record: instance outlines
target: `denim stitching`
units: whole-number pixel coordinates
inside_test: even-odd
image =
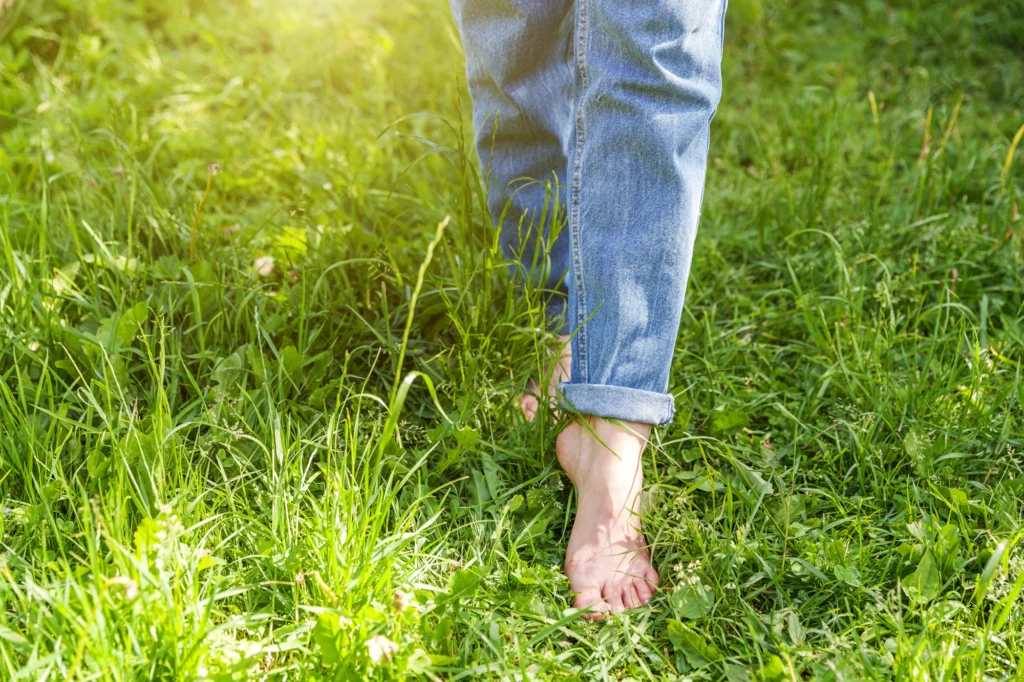
[[[587,347],[585,323],[586,315],[586,301],[583,282],[581,246],[580,209],[580,194],[582,157],[585,135],[583,116],[583,101],[586,96],[589,82],[585,61],[586,34],[588,0],[578,0],[578,9],[576,62],[580,77],[581,90],[577,102],[575,141],[573,165],[572,220],[572,246],[577,304],[577,308],[578,360],[582,383],[589,382],[589,373],[587,363]]]
[[[725,19],[727,10],[728,0],[723,0],[720,5],[719,27],[718,38],[724,55],[724,45]],[[710,126],[717,112],[717,105],[712,111],[707,124],[706,130],[705,159],[708,159],[709,155],[711,136]],[[705,181],[701,185],[701,193],[698,205],[698,223],[702,216],[704,199],[706,187],[706,178],[707,172],[705,172]],[[722,77],[720,71],[719,78]]]
[[[718,38],[719,38],[723,56],[724,56],[724,45],[725,25],[726,13],[727,15],[728,0],[723,0],[721,4],[721,8],[719,22],[719,31]],[[721,71],[721,66],[718,67]]]

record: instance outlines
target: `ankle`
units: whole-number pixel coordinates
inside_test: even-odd
[[[604,489],[617,490],[639,488],[642,483],[641,455],[648,440],[651,429],[651,425],[631,422],[613,422],[596,416],[583,416],[565,427],[556,442],[556,452],[560,465],[577,486],[598,490]]]

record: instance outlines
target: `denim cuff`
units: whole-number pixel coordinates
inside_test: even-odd
[[[655,425],[664,425],[671,421],[674,415],[674,397],[668,394],[618,386],[597,384],[574,384],[562,381],[559,386],[563,407],[581,414]]]

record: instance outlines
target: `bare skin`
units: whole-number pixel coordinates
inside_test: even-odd
[[[527,420],[534,421],[539,409],[539,397],[545,394],[553,402],[557,394],[558,383],[569,380],[571,367],[571,349],[569,343],[570,339],[568,335],[558,337],[557,347],[558,357],[549,366],[541,380],[547,383],[546,391],[542,393],[539,380],[533,379],[528,386],[528,392],[524,393],[520,401],[520,405]]]
[[[656,590],[659,578],[650,561],[650,555],[641,529],[639,516],[643,479],[641,456],[651,430],[650,425],[626,422],[614,423],[598,417],[583,417],[564,428],[555,443],[558,462],[577,488],[577,514],[566,551],[565,571],[575,598],[573,607],[590,611],[584,618],[598,619],[646,604]],[[548,369],[548,395],[552,401],[556,397],[558,382],[569,379],[571,360],[568,335],[560,338],[560,354]],[[535,418],[540,406],[537,395],[523,395],[521,406],[528,421]],[[540,394],[537,382],[533,382],[531,393]]]
[[[583,417],[589,424],[589,429],[579,420],[567,426],[557,438],[556,453],[560,464],[576,487],[578,500],[576,517],[567,548],[565,570],[575,597],[573,607],[592,610],[587,618],[600,619],[607,613],[617,614],[646,604],[656,590],[659,578],[651,563],[639,516],[643,479],[641,455],[650,433],[651,425],[623,422],[619,425],[597,417]]]

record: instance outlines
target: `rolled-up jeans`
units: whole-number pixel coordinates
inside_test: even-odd
[[[527,270],[538,267],[536,243],[547,253],[544,285],[556,292],[548,302],[548,314],[571,339],[572,359],[570,380],[559,385],[563,401],[577,413],[650,424],[666,424],[674,415],[674,398],[667,391],[703,195],[711,122],[721,95],[721,66],[726,0],[450,0],[464,44],[478,155],[488,181],[488,207],[499,228],[501,246]],[[568,229],[556,229],[544,180],[556,180],[561,188]]]

